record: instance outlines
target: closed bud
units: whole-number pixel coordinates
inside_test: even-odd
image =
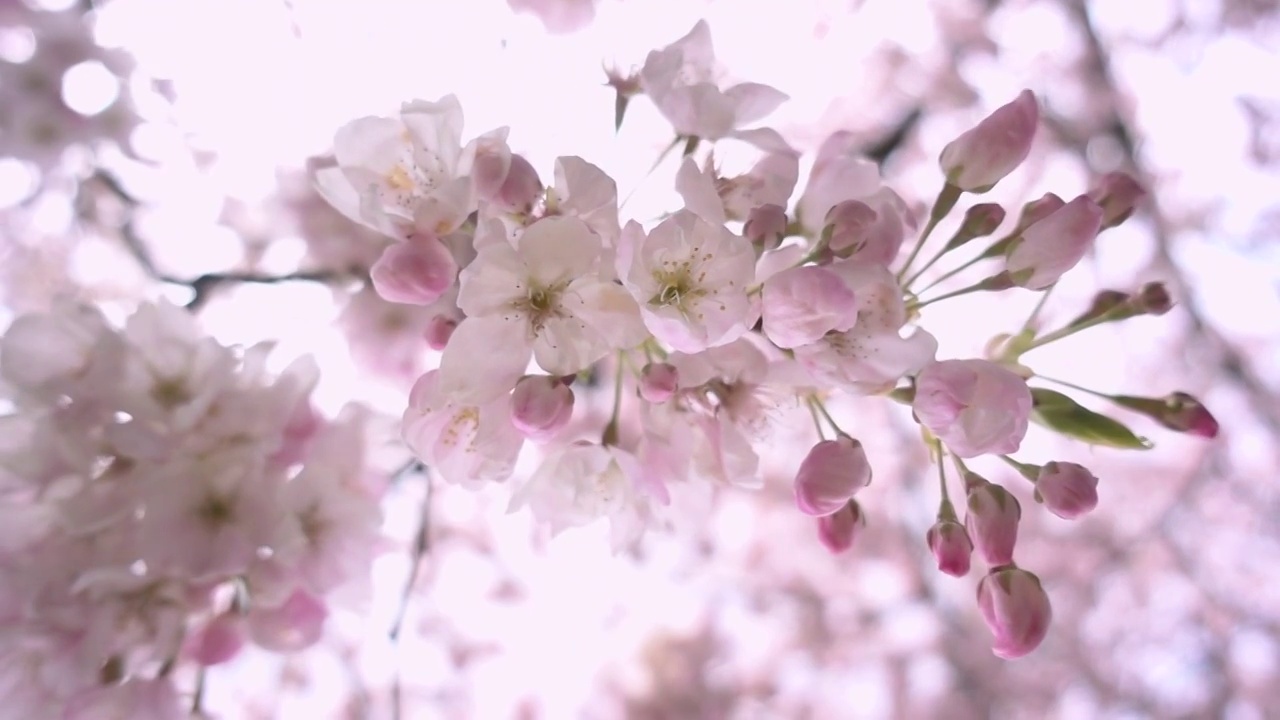
[[[457,320],[446,315],[435,315],[428,323],[423,335],[428,347],[439,352],[445,348],[458,324]]]
[[[1006,216],[1006,211],[999,204],[991,203],[981,203],[968,209],[960,226],[946,247],[947,251],[960,247],[973,239],[990,235],[1002,224]]]
[[[1122,224],[1133,212],[1138,202],[1147,195],[1146,190],[1130,175],[1119,171],[1109,173],[1103,176],[1089,194],[1103,209],[1102,230]]]
[[[1143,285],[1139,292],[1134,295],[1131,300],[1134,310],[1141,314],[1160,316],[1166,313],[1173,308],[1173,301],[1164,283],[1158,282],[1151,282]]]
[[[795,495],[798,508],[805,514],[819,517],[833,514],[845,507],[857,492],[871,482],[872,471],[861,443],[847,436],[842,435],[834,440],[821,441],[814,446],[800,465],[795,481]]]
[[[977,589],[977,601],[985,622],[994,636],[993,654],[1005,659],[1015,659],[1029,654],[1043,642],[1052,618],[1052,612],[1049,599],[1038,577],[1022,569],[1013,566],[993,568],[980,582]]]
[[[926,541],[940,571],[954,577],[962,577],[968,573],[971,565],[971,556],[973,545],[964,526],[955,520],[947,519],[939,519],[927,532]]]
[[[650,363],[645,365],[641,372],[639,380],[639,394],[647,402],[657,404],[664,403],[671,398],[679,386],[679,379],[676,367],[667,363]]]
[[[1021,515],[1020,505],[1016,498],[1001,486],[983,481],[972,485],[967,497],[967,510],[965,522],[969,537],[978,553],[988,565],[995,566],[1011,564]]]
[[[939,164],[947,179],[947,183],[964,191],[980,193],[987,191],[1024,161],[1029,153],[1039,121],[1039,106],[1035,95],[1029,90],[1023,90],[1015,100],[999,108],[973,128],[967,131],[945,146],[939,158]]]
[[[1035,290],[1045,289],[1054,283],[1081,260],[1093,244],[1099,232],[1103,209],[1087,196],[1081,195],[1044,218],[1025,228],[1007,256],[1006,268],[1020,286]]]
[[[1097,487],[1098,479],[1085,467],[1076,463],[1052,461],[1042,466],[1035,481],[1035,498],[1054,514],[1068,520],[1082,516],[1095,508],[1098,502]]]
[[[1219,423],[1206,407],[1196,398],[1181,391],[1172,393],[1167,398],[1149,398],[1130,396],[1110,396],[1111,400],[1119,405],[1143,414],[1155,420],[1168,429],[1210,439],[1215,438],[1219,432]]]
[[[778,247],[786,233],[788,223],[785,209],[775,204],[766,204],[753,208],[750,212],[744,225],[743,234],[756,248],[758,253],[772,250]]]
[[[1025,203],[1021,210],[1015,232],[1018,232],[1044,219],[1064,206],[1067,203],[1054,193],[1048,192],[1039,199]]]
[[[831,553],[838,554],[851,548],[867,523],[865,515],[857,501],[851,500],[834,513],[817,519],[819,540]]]
[[[389,245],[370,269],[370,278],[378,295],[389,302],[416,305],[427,305],[433,302],[452,286],[458,273],[458,266],[451,252],[440,240],[433,236],[416,236],[407,241]]]
[[[511,398],[511,419],[514,426],[528,438],[538,440],[549,438],[562,429],[571,419],[574,402],[574,392],[558,378],[540,375],[523,377],[516,385]]]
[[[1102,290],[1095,295],[1088,310],[1070,322],[1068,326],[1075,326],[1093,321],[1129,303],[1131,297],[1129,293],[1115,290]]]

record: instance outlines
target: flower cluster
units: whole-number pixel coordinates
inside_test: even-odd
[[[169,304],[144,304],[117,329],[91,306],[63,300],[49,311],[18,317],[0,341],[0,371],[10,406],[0,421],[0,511],[4,518],[0,547],[0,613],[4,617],[0,670],[8,715],[45,718],[53,708],[66,708],[65,718],[120,717],[159,719],[182,718],[177,677],[233,659],[248,643],[275,652],[296,652],[320,639],[331,591],[363,582],[382,526],[377,493],[364,484],[364,411],[352,405],[333,421],[319,415],[309,399],[317,369],[305,357],[275,376],[267,367],[270,345],[230,349],[201,334],[190,313]]]
[[[1071,437],[1117,447],[1147,447],[1129,428],[1050,389],[1032,387],[1023,354],[1094,325],[1168,310],[1170,300],[1160,285],[1108,293],[1068,326],[1044,334],[1033,320],[1018,334],[998,337],[986,358],[940,359],[937,339],[916,323],[921,307],[959,294],[1012,290],[1047,291],[1087,253],[1102,231],[1125,221],[1144,192],[1127,174],[1110,174],[1070,202],[1050,193],[1022,208],[1010,227],[1000,204],[978,203],[965,210],[950,239],[922,264],[916,259],[965,196],[986,193],[1028,157],[1039,120],[1038,100],[1027,90],[941,150],[943,187],[921,229],[912,210],[843,131],[824,142],[803,185],[797,151],[774,129],[753,126],[786,99],[778,90],[750,82],[720,87],[708,26],[700,21],[686,37],[651,54],[637,74],[611,74],[620,123],[630,98],[644,94],[671,123],[686,153],[674,182],[684,205],[650,227],[620,217],[615,183],[603,170],[577,156],[557,159],[551,184],[506,144],[506,127],[464,142],[461,110],[455,97],[405,103],[398,117],[364,117],[340,129],[334,141],[334,164],[315,173],[318,187],[343,214],[394,239],[371,270],[373,283],[386,300],[423,307],[431,316],[422,342],[441,353],[438,367],[416,381],[403,418],[403,440],[447,482],[475,486],[509,480],[524,446],[537,448],[540,465],[513,493],[511,509],[526,508],[554,532],[607,518],[616,548],[628,546],[687,497],[718,485],[761,487],[761,459],[783,403],[811,409],[819,439],[795,471],[794,490],[798,511],[815,519],[819,541],[835,553],[852,547],[867,517],[855,496],[872,480],[874,457],[826,411],[831,394],[878,395],[910,406],[941,470],[948,455],[963,481],[964,520],[949,501],[945,471],[937,522],[925,538],[943,573],[967,575],[973,550],[991,568],[978,584],[978,602],[1002,658],[1023,656],[1042,642],[1050,622],[1049,600],[1037,577],[1013,563],[1021,507],[1013,494],[969,469],[966,459],[998,455],[1035,484],[1035,497],[1061,518],[1078,518],[1097,504],[1097,477],[1073,462],[1030,464],[1013,460],[1032,422]],[[927,299],[917,283],[937,261],[1003,226],[1010,230],[962,268],[986,261],[997,267],[979,282]],[[1197,401],[1180,392],[1167,402],[1119,395],[1110,399],[1173,428],[1212,437],[1217,425]],[[747,142],[759,157],[747,173],[724,178],[713,164],[694,161],[700,146],[726,139]],[[606,416],[583,411],[581,378],[615,377],[613,406]]]

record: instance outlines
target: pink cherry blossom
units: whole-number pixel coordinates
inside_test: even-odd
[[[1016,567],[995,568],[979,582],[977,593],[977,600],[984,620],[995,637],[992,651],[999,657],[1009,659],[1023,657],[1038,647],[1046,636],[1052,617],[1050,602],[1038,577],[1031,573]]]
[[[470,485],[508,479],[524,439],[510,422],[510,398],[504,394],[478,405],[461,404],[452,400],[441,386],[440,371],[431,371],[422,376],[414,385],[402,421],[402,435],[409,448],[448,482]]]
[[[1022,509],[1016,498],[1001,486],[984,481],[980,481],[972,484],[967,496],[965,525],[974,547],[986,563],[994,567],[1012,563]]]
[[[419,100],[404,103],[397,118],[363,117],[340,128],[334,140],[335,167],[317,169],[315,180],[321,194],[348,217],[397,239],[413,229],[444,235],[456,229],[475,208],[476,200],[469,173],[479,144],[505,142],[505,128],[462,147],[463,113],[456,96],[448,95],[435,102]]]
[[[528,506],[538,522],[549,527],[554,535],[568,528],[588,525],[602,519],[608,519],[614,532],[615,549],[619,549],[635,539],[640,529],[636,480],[636,463],[634,457],[618,448],[586,443],[577,443],[547,457],[524,485],[513,494],[508,511],[514,512]]]
[[[754,278],[755,258],[751,244],[721,226],[713,225],[686,209],[666,219],[648,234],[634,221],[625,228],[618,255],[618,276],[639,305],[645,324],[655,337],[682,352],[695,352],[731,342],[746,332],[750,323],[754,323],[752,301],[748,293]]]
[[[924,367],[917,377],[913,410],[919,421],[945,443],[950,450],[962,459],[987,454],[1004,454],[1016,451],[1027,431],[1032,404],[1031,394],[1024,379],[1002,366],[985,359],[936,361]]]
[[[763,331],[776,346],[789,349],[814,343],[830,332],[846,332],[857,323],[858,309],[854,295],[840,275],[824,267],[803,266],[785,270],[768,278],[764,284],[762,295],[762,309]]]
[[[100,720],[106,718],[128,718],[132,720],[181,720],[187,716],[176,689],[168,679],[145,680],[141,679],[131,679],[119,685],[105,685],[84,691],[70,699],[62,716],[63,720]]]
[[[1098,479],[1085,467],[1076,463],[1052,461],[1042,466],[1035,482],[1036,496],[1054,514],[1065,519],[1074,519],[1083,515],[1095,508],[1098,502],[1097,487]]]
[[[1082,195],[1023,230],[1007,256],[1006,269],[1017,285],[1035,290],[1047,288],[1078,263],[1089,250],[1097,236],[1102,218],[1102,209],[1089,197]]]
[[[1025,160],[1029,153],[1039,122],[1039,104],[1031,90],[1023,90],[1015,100],[999,108],[973,128],[967,131],[944,147],[938,162],[949,184],[969,192],[986,192]]]
[[[805,514],[819,517],[835,513],[847,504],[857,492],[871,482],[872,470],[861,443],[847,436],[841,436],[834,440],[824,440],[813,446],[799,468],[794,484],[797,507]]]
[[[550,189],[547,204],[548,213],[578,218],[597,234],[606,248],[611,248],[617,243],[620,230],[616,182],[599,167],[576,156],[565,156],[556,159],[554,187]],[[607,259],[602,262],[602,271],[612,272],[611,263]]]
[[[866,516],[857,500],[850,500],[834,513],[816,518],[819,540],[831,553],[838,554],[851,549],[867,523]]]
[[[559,378],[537,375],[524,377],[516,384],[511,397],[511,421],[525,437],[536,440],[550,439],[566,426],[571,418],[574,405],[574,394],[571,388]]]
[[[721,91],[715,79],[715,60],[709,26],[701,19],[688,34],[665,48],[650,52],[640,74],[642,88],[680,136],[717,140],[727,136],[734,130],[764,118],[785,101],[787,96],[773,88],[756,83],[742,83]]]
[[[840,276],[854,295],[858,317],[855,326],[843,332],[830,332],[814,343],[795,348],[795,358],[818,379],[858,393],[874,394],[892,387],[904,376],[915,373],[933,360],[937,349],[937,339],[920,328],[904,338],[902,332],[907,316],[900,288],[890,272],[882,265],[851,260],[834,263],[825,267]]]
[[[616,284],[601,278],[599,264],[603,249],[601,239],[580,220],[570,217],[547,217],[526,228],[514,247],[503,239],[484,244],[474,262],[461,272],[458,305],[468,316],[453,333],[440,362],[440,385],[463,402],[484,402],[510,390],[527,369],[531,355],[546,372],[562,376],[579,372],[612,350],[635,346],[645,335],[636,303]],[[492,353],[492,347],[505,347],[502,353]]]
[[[973,545],[964,526],[955,520],[939,519],[928,531],[926,537],[927,544],[940,571],[954,577],[963,577],[969,572]]]

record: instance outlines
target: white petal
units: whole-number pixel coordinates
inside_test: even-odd
[[[715,187],[714,180],[711,174],[702,172],[691,158],[685,158],[676,176],[676,189],[685,203],[686,208],[711,223],[724,224],[726,220],[723,203]]]
[[[461,271],[459,278],[460,286],[458,298],[458,307],[469,316],[507,315],[513,317],[512,302],[527,296],[527,270],[515,249],[505,242],[493,242],[485,245],[473,262]]]
[[[602,249],[601,239],[577,218],[553,216],[538,221],[528,227],[520,238],[518,252],[528,270],[531,279],[545,286],[550,286],[568,282],[593,270]]]
[[[481,404],[511,390],[528,367],[532,346],[528,325],[522,320],[509,320],[497,315],[484,317],[470,317],[461,323],[453,333],[441,357],[439,382],[443,394],[456,402],[464,404]]]

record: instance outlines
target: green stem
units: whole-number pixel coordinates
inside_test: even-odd
[[[683,141],[687,139],[677,136],[659,155],[647,172],[636,184],[619,205],[619,211],[624,207],[644,183],[656,170],[668,156]]]
[[[1035,374],[1037,378],[1060,385],[1104,399],[1112,400],[1113,396],[1097,391],[1066,381],[1038,374]]]
[[[826,439],[821,420],[814,402],[805,403],[808,407],[816,430],[820,441],[825,441]]]
[[[1110,312],[1074,325],[1070,325],[1036,339],[1023,349],[1022,353],[1035,349],[1070,336],[1081,331],[1117,319]]]
[[[1056,286],[1055,284],[1048,287],[1042,294],[1037,303],[1017,334],[1020,335],[1032,329],[1033,325],[1046,304],[1050,294]]]
[[[844,436],[846,435],[830,414],[821,400],[815,396],[810,395],[809,401],[810,406],[822,415],[822,416],[838,436]]]
[[[896,278],[900,285],[905,276],[923,248],[928,238],[939,223],[954,207],[963,191],[947,182],[941,190],[932,207],[929,219],[920,236],[917,240],[904,265],[897,274]]]
[[[941,441],[934,437],[933,442],[937,456],[938,476],[939,482],[941,503],[938,515],[938,519],[955,519],[954,509],[951,502],[946,482],[945,463],[946,452]]]
[[[1007,455],[998,455],[1002,460],[1026,479],[1034,483],[1036,482],[1040,468],[1037,466],[1017,461]]]
[[[1003,273],[985,279],[972,285],[928,300],[909,303],[907,309],[910,312],[944,300],[980,291],[1003,289],[1012,286],[1004,280],[1008,278],[1002,278]]]
[[[615,384],[612,410],[611,415],[602,435],[601,443],[606,446],[617,444],[619,432],[618,428],[619,424],[622,395],[622,388],[625,376],[625,364],[623,355],[620,351],[616,356],[617,370],[615,376]]]

